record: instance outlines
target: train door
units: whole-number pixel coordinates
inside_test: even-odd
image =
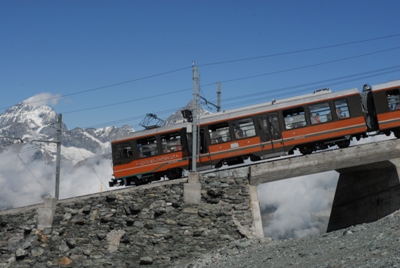
[[[279,126],[279,122],[277,113],[273,113],[269,114],[265,114],[257,116],[258,125],[260,136],[261,143],[264,154],[271,154],[276,155],[274,154],[280,155],[284,150],[281,130]]]

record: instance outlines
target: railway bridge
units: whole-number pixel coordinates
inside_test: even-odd
[[[323,151],[304,156],[298,156],[287,158],[280,158],[243,167],[235,167],[233,173],[247,175],[253,221],[256,236],[263,237],[263,229],[257,191],[257,186],[260,184],[302,176],[329,171],[336,171],[340,174],[333,203],[327,231],[332,231],[363,223],[373,222],[400,209],[400,181],[399,177],[400,163],[400,140],[393,139],[384,141],[368,143],[347,148]],[[199,173],[189,173],[189,177],[184,185],[184,202],[198,204],[202,203],[202,192],[204,186],[199,180]],[[43,227],[51,223],[55,209],[56,201],[50,198],[46,206],[46,199],[44,208],[39,208],[39,226],[43,221]],[[170,183],[183,183],[179,179]]]
[[[243,167],[233,167],[232,175],[247,178],[250,197],[250,207],[253,218],[253,224],[256,236],[263,237],[263,229],[257,191],[257,186],[260,184],[334,170],[340,174],[331,213],[327,231],[332,231],[348,227],[353,225],[375,221],[400,209],[400,182],[399,178],[400,162],[400,140],[395,139],[353,146],[348,148],[323,151],[304,156],[284,157]],[[190,173],[188,179],[170,181],[170,183],[183,184],[183,202],[197,204],[204,202],[205,185],[202,177],[207,174]],[[43,208],[38,208],[39,218],[38,227],[51,226],[51,224],[57,201],[50,197],[45,203]],[[150,185],[138,187],[155,187]],[[124,191],[131,191],[130,187]],[[220,173],[227,172],[221,169]]]
[[[358,224],[371,222],[392,213],[400,208],[400,186],[399,181],[400,159],[400,141],[395,139],[353,146],[348,148],[325,151],[304,156],[281,159],[249,166],[249,183],[254,187],[260,184],[317,173],[335,170],[340,174],[337,186],[327,231],[332,231]],[[258,196],[253,196],[253,200],[257,200]],[[253,191],[253,195],[258,193]]]
[[[332,231],[348,227],[356,224],[373,222],[400,209],[400,182],[399,178],[400,162],[400,140],[394,139],[352,146],[347,148],[323,151],[304,156],[284,157],[248,166],[246,171],[248,175],[252,211],[254,224],[257,236],[263,237],[263,231],[257,188],[260,184],[329,171],[336,171],[340,174],[335,194],[327,231]],[[200,202],[201,184],[189,176],[188,182],[185,186],[186,202],[190,202],[196,199]],[[243,172],[244,167],[234,168]]]

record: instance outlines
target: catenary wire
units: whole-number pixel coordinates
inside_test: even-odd
[[[292,51],[288,52],[277,53],[261,56],[252,57],[240,59],[230,60],[218,62],[202,64],[197,65],[200,66],[198,67],[223,64],[232,63],[236,62],[252,60],[264,58],[273,57],[292,54],[300,53],[304,52],[313,51],[330,48],[343,46],[361,43],[373,41],[383,39],[395,37],[400,36],[400,34],[395,34],[386,36],[367,39],[349,42],[332,45],[318,47],[299,50]]]
[[[159,76],[176,72],[188,69],[193,67],[189,66],[191,67],[185,67],[173,70],[160,73],[146,76],[121,82],[116,83],[103,86],[97,87],[91,89],[83,90],[54,97],[47,98],[35,101],[29,102],[30,103],[41,102],[54,99],[57,99],[74,95],[81,94],[98,90],[102,89],[107,88],[113,87],[138,81],[156,77]],[[11,107],[13,106],[8,106],[4,107],[0,107],[0,109],[6,109]]]
[[[363,72],[350,75],[343,76],[322,80],[312,82],[299,85],[291,86],[286,87],[277,89],[271,89],[266,91],[232,97],[220,100],[225,103],[239,99],[249,98],[253,96],[258,96],[257,99],[238,102],[229,104],[225,104],[224,107],[231,107],[237,105],[248,103],[256,101],[260,101],[259,96],[264,95],[271,95],[275,92],[279,92],[279,95],[274,95],[273,97],[285,95],[288,94],[284,92],[291,90],[302,87],[309,87],[314,85],[330,83],[329,86],[341,84],[357,80],[381,75],[396,72],[400,70],[400,65],[379,69]],[[90,126],[100,126],[111,123],[120,123],[133,121],[143,119],[145,115],[138,115],[138,116],[112,121],[105,123],[101,123]],[[173,108],[173,109],[155,112],[158,116],[159,115],[176,111],[180,108]],[[304,92],[306,89],[301,89],[293,92]],[[133,126],[140,126],[137,124]]]
[[[381,75],[400,71],[400,68],[397,68],[397,69],[389,71],[382,72],[377,74],[372,74],[366,75],[359,77],[351,79],[349,79],[334,83],[330,84],[331,86],[349,82],[366,78],[368,78]],[[226,105],[225,106],[225,107],[229,107],[241,105],[249,103],[253,103],[257,101],[259,102],[260,100],[260,98],[255,98],[257,99],[252,99],[250,100],[233,103]],[[287,94],[283,92],[286,88],[281,88],[283,89],[278,89],[275,91],[279,91],[279,94],[273,96],[273,97],[275,100],[277,96],[287,96]],[[302,90],[296,90],[291,92],[291,93],[295,93],[304,92],[304,89],[300,89]]]
[[[272,57],[290,54],[300,53],[308,51],[312,51],[330,48],[348,45],[361,43],[400,36],[400,34],[394,34],[390,35],[355,41],[338,44],[331,45],[312,48],[293,51],[260,56],[224,61],[211,63],[201,64],[197,66],[208,66],[220,64],[224,64],[236,62],[243,61],[253,60],[263,58]],[[46,101],[53,99],[65,97],[90,92],[102,89],[116,86],[134,82],[151,78],[184,70],[191,68],[193,66],[187,66],[189,67],[184,67],[173,70],[163,72],[156,74],[146,76],[125,81],[111,84],[90,89],[84,90],[79,91],[54,97],[43,99],[32,102],[30,103]],[[13,106],[6,106],[4,107],[0,107],[0,109],[5,109]]]
[[[341,61],[367,56],[389,51],[400,49],[400,46],[396,47],[372,52],[344,58],[308,65],[296,67],[278,71],[255,75],[238,78],[221,81],[223,83],[233,82],[236,81],[250,79],[258,77],[270,75],[298,70],[308,68],[314,67]],[[131,100],[115,103],[103,105],[87,108],[77,110],[62,112],[64,114],[79,112],[96,109],[119,105],[133,102],[167,95],[191,90],[193,88],[185,88],[187,89],[177,90],[172,92],[154,95],[133,100]],[[216,82],[212,82],[202,86],[205,87],[212,85],[215,85]]]
[[[327,79],[311,82],[303,84],[276,89],[268,90],[266,91],[243,95],[231,97],[232,98],[225,98],[222,100],[226,101],[240,99],[252,96],[253,95],[257,95],[257,96],[269,94],[272,92],[277,91],[281,92],[284,91],[300,87],[317,85],[318,84],[323,84],[330,83],[329,86],[336,85],[331,83],[330,82],[334,82],[338,80],[345,79],[357,76],[369,74],[373,74],[377,72],[379,72],[388,71],[393,72],[398,71],[396,70],[400,68],[400,65],[397,65],[389,67],[373,70],[368,71],[349,75],[343,76]],[[356,79],[352,79],[351,81],[357,80],[358,78]],[[375,76],[377,75],[373,75],[371,76]]]
[[[339,59],[313,64],[297,67],[272,72],[255,75],[237,78],[220,81],[218,82],[225,83],[234,82],[236,81],[250,79],[254,78],[259,77],[277,74],[292,71],[297,70],[314,67],[337,62],[362,57],[385,52],[400,49],[400,46],[396,47],[373,52],[358,55]],[[202,86],[204,87],[210,86],[216,84],[216,82],[212,82],[214,83],[209,83],[205,85]]]

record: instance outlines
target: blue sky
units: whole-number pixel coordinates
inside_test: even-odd
[[[175,110],[189,103],[193,93],[192,60],[199,67],[201,95],[213,103],[217,101],[217,81],[222,83],[222,109],[229,109],[311,92],[316,89],[328,87],[335,91],[360,86],[364,83],[377,84],[400,78],[400,0],[358,1],[177,1],[42,1],[0,0],[0,89],[3,94],[0,100],[0,114],[8,107],[41,93],[48,93],[52,96],[61,96],[57,103],[49,104],[59,113],[63,113],[63,120],[69,129],[77,127],[98,127],[128,124],[139,130],[139,123],[146,113],[154,113],[164,120]]]

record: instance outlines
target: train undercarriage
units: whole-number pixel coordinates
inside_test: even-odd
[[[117,179],[111,179],[111,181],[109,181],[109,187],[120,186],[137,186],[150,183],[154,181],[158,181],[167,176],[168,180],[172,180],[182,178],[183,170],[182,168],[174,168],[176,169],[171,169],[164,172],[158,172],[149,174],[145,174],[137,176],[134,176]]]

